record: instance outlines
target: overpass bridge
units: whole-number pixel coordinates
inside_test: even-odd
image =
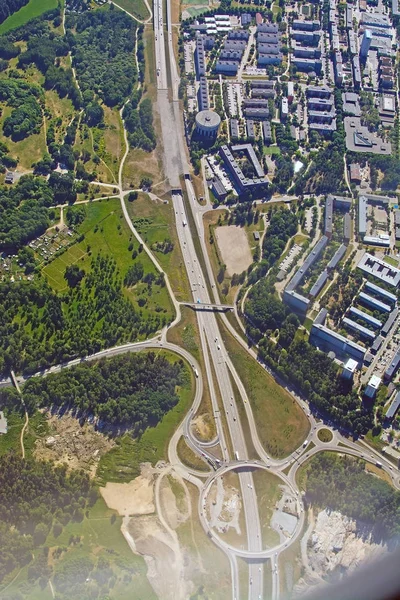
[[[230,310],[234,310],[234,307],[231,305],[220,304],[206,303],[196,302],[198,303],[186,302],[181,302],[182,305],[198,310],[224,312]]]

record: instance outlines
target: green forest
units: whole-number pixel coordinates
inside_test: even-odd
[[[99,95],[107,106],[121,106],[130,93],[137,78],[137,72],[133,57],[136,33],[136,25],[134,20],[122,11],[115,9],[112,4],[110,10],[92,11],[77,16],[69,15],[66,20],[67,33],[66,37],[72,52],[73,62],[84,98],[86,92],[91,92]],[[76,28],[76,34],[72,33],[72,28]]]
[[[0,582],[9,573],[31,562],[35,548],[44,544],[51,529],[57,534],[71,520],[82,521],[85,509],[97,500],[97,491],[91,484],[87,475],[80,470],[68,474],[65,466],[54,466],[49,462],[41,462],[30,459],[24,460],[13,453],[9,453],[0,460],[0,501],[1,505],[0,524],[1,543],[0,552]],[[39,560],[35,566],[33,579],[49,576],[46,557],[44,572]]]
[[[365,472],[365,462],[350,456],[339,456],[333,453],[323,452],[312,458],[307,468],[306,493],[306,498],[308,502],[321,508],[328,508],[339,511],[351,518],[365,522],[375,526],[375,533],[380,538],[391,538],[400,534],[400,493],[383,480]]]
[[[6,20],[10,15],[14,13],[27,4],[29,0],[0,0],[0,23]]]
[[[182,361],[172,363],[164,356],[149,352],[127,354],[99,361],[95,363],[83,363],[56,374],[29,379],[23,389],[23,396],[26,406],[31,408],[54,407],[73,408],[83,414],[96,416],[107,425],[122,425],[134,429],[139,435],[149,426],[154,427],[170,409],[174,407],[179,401],[176,389],[182,382],[184,374],[184,366]]]
[[[107,347],[148,337],[166,324],[166,316],[155,311],[143,316],[142,312],[135,309],[130,300],[125,297],[120,273],[113,258],[99,254],[92,259],[90,273],[83,272],[82,277],[71,278],[66,293],[56,294],[43,278],[33,282],[4,283],[0,285],[0,373],[4,374],[13,369],[17,372],[33,373],[40,369],[80,356],[86,356]]]

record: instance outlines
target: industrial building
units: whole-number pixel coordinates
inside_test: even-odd
[[[366,252],[357,265],[362,271],[379,279],[384,282],[394,287],[398,286],[400,282],[400,270],[392,266],[380,259]]]

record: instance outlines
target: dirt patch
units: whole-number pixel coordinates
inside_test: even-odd
[[[116,510],[122,516],[145,515],[151,514],[155,512],[154,499],[154,470],[148,463],[141,465],[141,475],[137,477],[129,483],[117,483],[107,482],[106,487],[100,488],[100,492],[109,508]]]
[[[162,512],[170,527],[174,530],[188,519],[189,515],[189,509],[185,492],[183,485],[179,479],[171,474],[163,478],[160,492]]]
[[[184,578],[184,566],[181,553],[176,551],[174,540],[165,532],[159,520],[153,516],[145,516],[131,519],[127,528],[134,541],[137,552],[143,555],[148,568],[147,576],[157,596],[163,600],[175,600],[179,598],[189,598],[193,591],[193,584]]]
[[[36,441],[36,445],[34,451],[35,458],[39,460],[50,460],[58,464],[66,463],[69,469],[83,469],[89,472],[91,477],[95,476],[99,460],[103,454],[107,452],[115,445],[113,441],[94,429],[91,424],[85,423],[82,427],[78,420],[70,415],[66,414],[60,417],[55,415],[49,416],[48,421],[50,436]]]
[[[226,266],[227,275],[239,274],[246,270],[252,262],[252,257],[246,231],[242,228],[235,226],[225,226],[215,228],[216,238],[223,262]]]
[[[209,414],[203,414],[195,418],[192,423],[192,427],[195,435],[201,440],[210,440],[212,435],[212,428],[209,421]]]

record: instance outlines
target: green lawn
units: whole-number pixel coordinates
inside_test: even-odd
[[[281,151],[279,147],[277,146],[264,146],[263,151],[264,155],[282,154],[281,153]]]
[[[125,200],[129,215],[138,231],[152,251],[157,260],[169,276],[170,282],[178,301],[182,301],[190,299],[190,291],[182,254],[180,248],[175,226],[175,217],[173,207],[171,202],[165,204],[161,201],[153,200],[146,194],[141,193],[136,201],[130,202]],[[173,247],[171,252],[165,253],[157,249],[157,243],[162,243],[165,239],[172,241]]]
[[[267,452],[275,458],[283,458],[296,449],[307,436],[309,429],[308,420],[296,402],[285,389],[278,384],[270,374],[265,371],[227,331],[224,327],[221,327],[222,336],[230,357],[247,392],[252,408],[260,440]]]
[[[186,370],[187,374],[185,384],[178,391],[180,399],[177,405],[165,415],[156,427],[151,427],[146,430],[140,439],[134,439],[128,434],[116,439],[117,445],[101,458],[97,473],[99,484],[104,486],[107,481],[123,482],[131,480],[140,474],[140,462],[150,462],[154,465],[158,460],[167,459],[167,447],[172,435],[189,408],[193,399],[194,391],[193,387],[194,378],[188,364]],[[180,360],[179,356],[167,351],[168,360]]]
[[[0,36],[7,32],[23,25],[32,19],[39,16],[47,11],[57,8],[58,4],[58,0],[30,0],[27,4],[18,11],[6,19],[0,26]]]
[[[116,5],[124,9],[132,15],[142,21],[147,20],[150,16],[149,12],[143,0],[113,0]]]
[[[140,261],[144,268],[144,272],[157,274],[155,267],[145,252],[139,252],[139,245],[130,230],[123,216],[119,199],[106,199],[74,207],[73,210],[80,210],[84,208],[86,212],[86,218],[79,227],[79,233],[84,234],[84,240],[73,245],[43,268],[42,273],[47,278],[50,285],[59,292],[67,288],[64,273],[67,266],[76,263],[88,273],[90,269],[91,260],[99,253],[111,255],[114,259],[123,279],[129,267],[136,261]],[[124,289],[128,298],[135,303],[140,295],[146,298],[146,303],[142,310],[144,315],[155,310],[164,310],[172,314],[172,305],[166,287],[153,285],[151,293],[147,293],[147,284],[139,283],[134,288]],[[135,249],[138,253],[137,258],[133,260],[132,253]]]
[[[109,563],[115,578],[115,583],[110,592],[110,597],[120,600],[140,600],[144,598],[151,600],[157,600],[146,576],[147,568],[143,558],[132,553],[120,530],[122,519],[113,511],[108,509],[103,499],[99,498],[95,505],[90,509],[82,522],[69,522],[56,539],[51,532],[46,540],[46,544],[51,550],[61,547],[65,548],[60,557],[54,560],[55,572],[72,561],[84,557],[89,557],[95,565],[99,558],[105,558]],[[42,589],[39,585],[27,580],[27,569],[23,569],[15,581],[7,590],[10,595],[20,592],[24,598],[31,600],[47,600],[52,598],[49,586]],[[70,543],[70,536],[80,536],[80,543]],[[90,595],[90,590],[95,591],[93,584],[88,582],[88,597],[99,597]],[[57,586],[53,576],[52,581],[55,593],[57,594]]]
[[[279,544],[279,534],[275,530],[271,528],[270,523],[276,503],[281,496],[282,492],[279,486],[282,484],[282,481],[274,475],[263,470],[257,470],[253,473],[253,477],[259,511],[262,536],[263,547],[268,548]]]

